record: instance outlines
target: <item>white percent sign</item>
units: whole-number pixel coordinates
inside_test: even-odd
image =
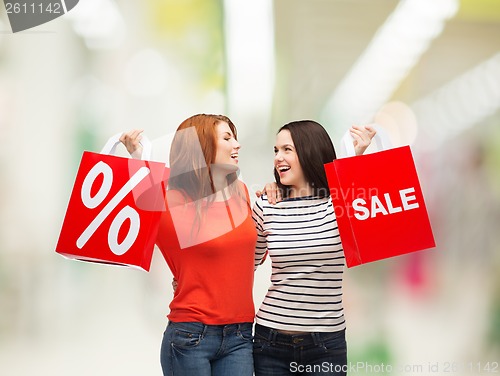
[[[117,255],[122,255],[128,251],[137,238],[140,228],[140,217],[136,210],[128,205],[122,208],[113,220],[108,233],[108,244],[111,251]],[[113,172],[110,166],[100,160],[88,173],[83,182],[81,192],[81,197],[82,201],[87,208],[93,209],[100,205],[107,196],[111,188],[113,181]],[[120,189],[114,197],[110,200],[78,238],[76,243],[79,250],[83,247],[103,222],[125,197],[129,193],[150,173],[150,169],[146,167],[141,167]],[[126,219],[130,220],[130,228],[124,240],[119,245],[118,240],[118,232]],[[92,198],[91,189],[93,184],[99,174],[103,174],[103,182],[98,192]]]

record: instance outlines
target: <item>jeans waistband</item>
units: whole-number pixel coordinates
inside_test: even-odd
[[[286,345],[296,346],[319,345],[326,341],[336,337],[345,336],[345,329],[335,332],[310,332],[302,334],[288,334],[282,333],[277,330],[256,323],[255,328],[255,338],[259,337],[265,339],[271,343],[271,344],[278,343]]]
[[[217,334],[225,332],[236,332],[248,330],[251,330],[253,326],[253,323],[238,323],[222,325],[209,325],[198,322],[175,322],[169,321],[168,325],[173,326],[178,329],[183,329],[183,330],[206,334]]]

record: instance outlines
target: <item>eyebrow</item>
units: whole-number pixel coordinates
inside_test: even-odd
[[[227,136],[233,137],[233,136],[230,132],[224,131],[222,134],[222,136],[229,135]]]

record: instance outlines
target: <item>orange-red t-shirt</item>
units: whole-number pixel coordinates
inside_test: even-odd
[[[253,301],[254,251],[257,237],[254,223],[251,217],[251,210],[247,200],[234,195],[228,201],[205,203],[201,206],[201,219],[197,221],[195,203],[187,202],[179,191],[168,190],[166,199],[168,210],[161,215],[157,244],[169,266],[178,284],[170,308],[169,320],[176,322],[201,322],[208,325],[219,325],[244,322],[253,322],[255,313]]]

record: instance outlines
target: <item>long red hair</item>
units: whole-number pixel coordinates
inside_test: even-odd
[[[217,151],[217,135],[216,128],[219,123],[224,122],[228,124],[236,139],[237,133],[236,128],[232,122],[228,117],[221,115],[199,114],[191,117],[182,122],[178,128],[172,142],[170,153],[170,165],[171,171],[168,185],[168,189],[173,189],[181,191],[186,197],[192,201],[196,201],[214,194],[215,190],[211,174],[211,165],[214,164]],[[237,179],[237,172],[228,175],[227,178],[231,195],[236,194],[242,196],[239,184],[233,184]]]

